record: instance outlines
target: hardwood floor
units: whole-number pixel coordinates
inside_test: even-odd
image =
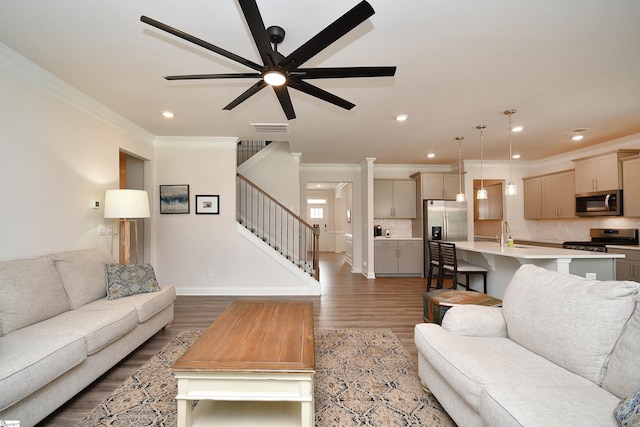
[[[370,281],[360,274],[351,274],[349,265],[344,262],[344,255],[327,252],[320,255],[322,297],[253,297],[179,296],[175,303],[175,317],[172,327],[159,332],[82,392],[42,422],[38,426],[71,426],[81,421],[85,415],[105,398],[138,368],[158,351],[180,331],[206,328],[236,299],[259,299],[309,301],[314,302],[314,318],[315,328],[358,328],[391,329],[417,363],[417,350],[413,341],[413,327],[422,321],[422,296],[426,287],[426,278],[378,278]]]

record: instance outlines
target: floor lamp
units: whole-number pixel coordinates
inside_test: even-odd
[[[111,249],[112,255],[116,223],[119,223],[120,236],[119,239],[119,244],[120,263],[129,265],[131,256],[131,225],[133,224],[134,231],[135,253],[135,262],[139,264],[138,253],[138,237],[137,222],[135,218],[149,218],[150,212],[147,192],[142,190],[120,189],[115,190],[107,190],[104,205],[105,207],[104,218],[118,218],[114,221],[112,231]]]

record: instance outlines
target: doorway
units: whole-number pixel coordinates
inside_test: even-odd
[[[474,190],[473,194],[474,216],[474,240],[495,240],[501,233],[502,221],[505,216],[504,207],[504,180],[488,179],[483,179],[484,187],[487,191],[487,199],[478,200],[476,196],[478,190],[481,186],[481,180],[474,179],[473,184]]]
[[[338,253],[347,251],[346,235],[352,235],[353,231],[351,221],[352,203],[352,183],[313,182],[306,184],[306,196],[304,212],[306,216],[305,220],[310,224],[318,224],[320,228],[319,245],[319,250]]]
[[[119,189],[128,189],[145,190],[144,181],[144,173],[145,161],[139,158],[120,150],[119,157]],[[145,253],[145,231],[146,219],[137,219],[138,223],[138,252],[140,262],[146,262]],[[132,256],[134,251],[132,247]]]

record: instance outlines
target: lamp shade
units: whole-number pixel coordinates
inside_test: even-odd
[[[106,192],[104,207],[105,205],[104,218],[146,218],[150,216],[150,212],[147,192],[142,190],[120,189],[108,190]]]

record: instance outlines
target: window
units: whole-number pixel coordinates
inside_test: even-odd
[[[309,219],[324,219],[324,207],[320,207],[316,205],[327,205],[327,199],[323,198],[308,198],[307,203],[309,211]]]
[[[320,207],[311,207],[309,210],[311,219],[323,219],[324,209]]]

